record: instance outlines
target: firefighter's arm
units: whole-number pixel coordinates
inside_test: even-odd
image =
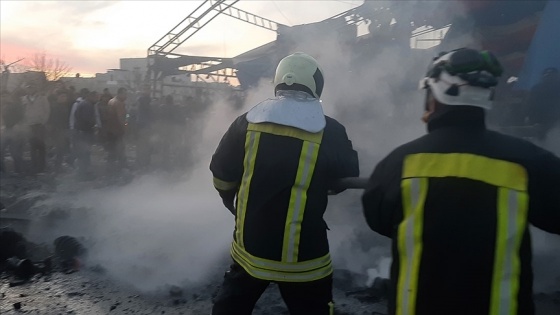
[[[242,116],[232,123],[232,124],[222,138],[212,158],[210,165],[210,169],[213,175],[213,185],[219,193],[226,207],[235,215],[235,209],[234,202],[238,189],[242,175],[243,169],[244,147],[244,137],[246,126],[244,123],[244,116]]]
[[[352,142],[350,140],[343,125],[336,122],[334,130],[337,133],[332,138],[334,142],[333,148],[336,148],[334,159],[335,162],[330,172],[330,178],[333,182],[341,178],[354,177],[359,177],[359,165],[358,154],[353,148]],[[336,194],[345,190],[345,189],[334,186],[331,189],[330,194]]]
[[[530,172],[529,185],[530,185],[529,196],[530,207],[529,212],[529,222],[538,228],[548,232],[560,235],[560,159],[552,154],[547,152],[538,163],[537,168],[532,174]]]
[[[363,209],[367,224],[374,231],[384,236],[391,237],[394,224],[394,212],[398,210],[400,193],[399,187],[398,170],[391,168],[386,158],[378,164],[371,176],[362,196],[362,201]]]

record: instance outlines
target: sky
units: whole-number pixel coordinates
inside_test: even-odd
[[[38,53],[44,52],[49,56],[65,62],[72,68],[70,74],[79,73],[86,76],[104,72],[108,69],[119,68],[119,58],[146,57],[148,48],[169,31],[203,2],[199,0],[179,1],[30,1],[0,0],[0,57],[8,63]],[[246,51],[274,40],[276,33],[226,16],[218,16],[181,46],[177,52],[184,54],[223,57],[233,57]],[[236,7],[286,25],[295,25],[316,22],[353,8],[361,4],[363,0],[325,1],[263,1],[243,0],[236,3]]]

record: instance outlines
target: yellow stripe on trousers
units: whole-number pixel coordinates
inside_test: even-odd
[[[248,131],[246,134],[244,163],[244,172],[242,178],[241,185],[239,189],[237,203],[236,232],[236,242],[244,249],[243,229],[250,186],[255,164],[260,138],[260,132]]]
[[[506,188],[498,188],[497,221],[497,229],[491,297],[489,315],[516,315],[518,311],[518,302],[517,298],[519,289],[520,271],[521,267],[519,254],[522,238],[527,226],[528,196],[526,192],[521,192]]]
[[[303,141],[295,182],[291,190],[289,205],[285,226],[282,254],[282,262],[297,262],[298,260],[301,226],[303,219],[307,198],[307,191],[310,185],[318,155],[320,144],[307,141]]]
[[[411,178],[401,180],[403,208],[403,220],[399,225],[398,232],[399,272],[399,276],[397,286],[397,302],[396,315],[413,315],[415,312],[417,294],[418,276],[422,250],[422,240],[424,208],[428,187],[428,178]]]

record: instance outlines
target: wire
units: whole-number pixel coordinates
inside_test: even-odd
[[[291,26],[292,23],[291,22],[284,14],[280,9],[275,2],[276,1],[271,1],[278,11]]]

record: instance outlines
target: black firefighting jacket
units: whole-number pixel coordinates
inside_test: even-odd
[[[271,281],[306,282],[321,279],[333,273],[325,225],[323,217],[327,204],[329,183],[335,179],[358,176],[359,170],[357,154],[348,138],[344,127],[334,119],[326,117],[326,126],[323,131],[314,134],[298,129],[271,123],[252,124],[247,122],[245,114],[234,121],[222,139],[212,159],[210,167],[214,177],[214,185],[220,192],[227,206],[231,202],[226,195],[236,196],[236,207],[228,206],[236,216],[234,239],[231,250],[232,258],[253,277]]]
[[[456,314],[533,315],[531,247],[528,223],[551,233],[560,234],[560,158],[526,141],[487,130],[484,121],[484,113],[481,109],[461,107],[444,112],[428,124],[429,134],[396,149],[378,164],[371,177],[362,199],[366,219],[371,229],[392,239],[393,262],[391,270],[392,289],[389,314],[408,315]]]

